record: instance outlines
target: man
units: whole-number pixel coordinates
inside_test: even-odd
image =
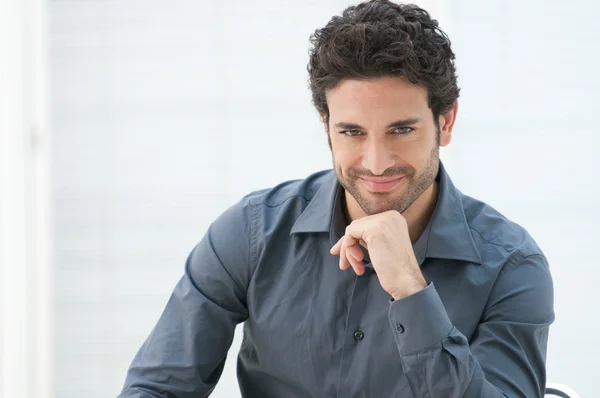
[[[334,169],[248,195],[219,217],[190,255],[183,275],[156,326],[132,362],[121,397],[208,397],[220,378],[236,325],[244,321],[244,340],[238,358],[238,378],[243,397],[543,397],[545,381],[545,360],[549,325],[553,322],[553,288],[546,257],[526,231],[483,203],[458,192],[439,159],[439,147],[449,145],[457,114],[459,93],[450,41],[427,12],[413,5],[398,5],[385,0],[374,0],[348,9],[313,34],[308,70],[313,101],[323,121],[332,154]]]

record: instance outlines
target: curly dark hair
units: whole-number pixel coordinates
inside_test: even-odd
[[[433,114],[436,124],[440,115],[452,109],[454,101],[459,97],[459,91],[454,61],[455,57],[448,36],[440,29],[436,20],[432,19],[428,12],[413,4],[397,4],[387,0],[372,0],[345,9],[341,16],[334,16],[324,28],[318,29],[310,36],[311,47],[308,67],[309,81],[313,102],[319,113],[325,116],[325,123],[329,118],[329,111],[325,95],[326,91],[333,88],[343,79],[368,79],[382,77],[404,77],[414,84],[419,84],[428,89],[428,104]]]

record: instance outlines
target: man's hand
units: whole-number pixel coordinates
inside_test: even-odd
[[[340,269],[345,270],[352,266],[357,275],[363,275],[365,270],[362,261],[364,257],[360,245],[364,246],[368,250],[370,259],[383,289],[387,292],[396,300],[411,295],[426,287],[426,282],[421,272],[412,247],[406,220],[398,211],[393,210],[355,220],[347,226],[345,234],[330,250],[331,254],[340,256]]]

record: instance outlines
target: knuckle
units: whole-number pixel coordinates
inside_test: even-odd
[[[393,219],[397,221],[397,222],[404,223],[402,224],[406,223],[406,219],[405,218],[400,212],[396,211],[394,211],[394,215]]]

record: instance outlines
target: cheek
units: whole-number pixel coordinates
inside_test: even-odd
[[[337,164],[341,165],[342,167],[346,167],[350,165],[360,158],[360,152],[359,148],[353,148],[349,145],[341,140],[336,140],[332,142],[332,153],[335,160]]]
[[[347,170],[361,168],[361,160],[360,156],[357,156],[351,152],[347,151],[343,152],[337,152],[334,156],[336,167],[341,168],[345,175]]]
[[[422,156],[424,152],[428,152],[426,148],[426,144],[421,140],[415,140],[417,139],[409,140],[403,140],[399,139],[394,142],[390,143],[389,148],[393,153],[400,163],[401,162],[411,164],[418,161]]]

